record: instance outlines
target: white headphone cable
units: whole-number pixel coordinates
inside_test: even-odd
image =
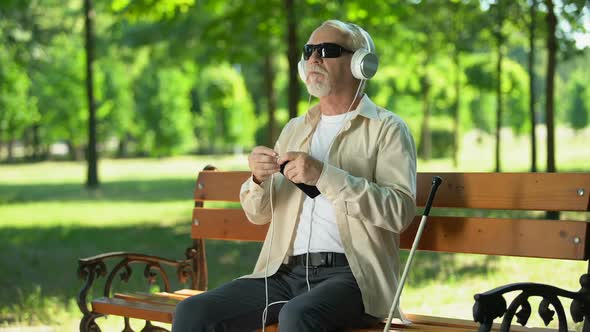
[[[262,332],[266,332],[265,331],[267,312],[268,308],[272,305],[280,303],[285,303],[289,301],[277,301],[269,304],[268,293],[268,268],[274,235],[274,211],[273,200],[274,178],[274,172],[270,179],[270,196],[271,220],[269,230],[271,233],[271,237],[269,243],[269,248],[267,253],[267,257],[265,267],[264,282],[265,280],[265,308],[262,315]],[[311,102],[311,94],[308,100],[308,104],[307,108],[308,110]]]
[[[337,136],[340,134],[346,125],[346,122],[350,113],[350,111],[356,100],[359,93],[361,87],[366,80],[361,80],[358,86],[353,99],[345,114],[342,125],[339,130],[333,138],[322,160],[324,163],[327,161],[327,157]],[[309,234],[308,237],[306,255],[306,281],[308,292],[312,290],[311,289],[309,279],[309,260],[310,248],[312,233],[313,215],[315,208],[315,204],[316,200],[312,198],[312,204],[310,216]]]
[[[269,244],[269,250],[267,254],[267,258],[266,262],[264,279],[265,283],[265,308],[262,314],[262,331],[265,332],[266,321],[267,313],[267,309],[271,306],[275,304],[289,302],[287,301],[277,301],[269,304],[268,293],[268,267],[270,256],[270,250],[272,247],[274,236],[274,217],[273,196],[273,192],[274,174],[272,174],[270,180],[270,194],[271,216],[271,221],[270,228],[271,236]]]

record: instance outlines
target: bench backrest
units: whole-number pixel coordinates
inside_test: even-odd
[[[583,260],[588,260],[588,223],[583,221],[537,219],[545,214],[538,211],[590,211],[590,173],[419,173],[417,180],[417,206],[423,207],[429,194],[433,175],[439,175],[445,180],[438,190],[431,214],[421,240],[419,249],[433,251]],[[203,207],[206,201],[239,202],[239,191],[242,183],[251,175],[248,171],[201,171],[198,177],[194,196],[195,206],[193,213],[192,239],[218,239],[252,241],[263,241],[269,225],[259,226],[249,223],[241,208],[213,208]],[[418,215],[414,222],[401,236],[401,248],[410,249],[420,220]],[[480,210],[501,210],[510,212],[493,212],[484,218],[476,215],[487,215]],[[537,211],[531,215],[516,211]],[[475,216],[465,210],[477,209]]]

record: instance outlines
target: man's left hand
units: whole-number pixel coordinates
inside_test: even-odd
[[[321,174],[323,168],[323,164],[320,160],[315,159],[308,154],[303,152],[287,152],[285,155],[281,156],[278,162],[281,165],[288,161],[283,173],[286,178],[295,183],[302,183],[315,186]]]

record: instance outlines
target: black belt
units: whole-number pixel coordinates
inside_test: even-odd
[[[345,254],[341,253],[327,252],[321,252],[317,253],[309,253],[309,267],[328,267],[347,266],[349,265]],[[306,266],[307,254],[300,254],[302,255],[292,256],[288,257],[287,265],[301,265]]]

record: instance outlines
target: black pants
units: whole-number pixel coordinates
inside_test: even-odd
[[[365,313],[359,288],[349,266],[335,267],[309,267],[310,292],[307,288],[305,266],[299,265],[282,265],[276,274],[268,278],[269,303],[288,300],[288,303],[273,304],[268,310],[266,321],[267,325],[279,322],[280,332],[336,331],[348,328],[361,328],[376,324],[379,320]],[[264,279],[236,279],[213,290],[186,299],[177,305],[171,332],[240,331],[253,331],[262,327],[262,315],[265,308],[265,286]]]

